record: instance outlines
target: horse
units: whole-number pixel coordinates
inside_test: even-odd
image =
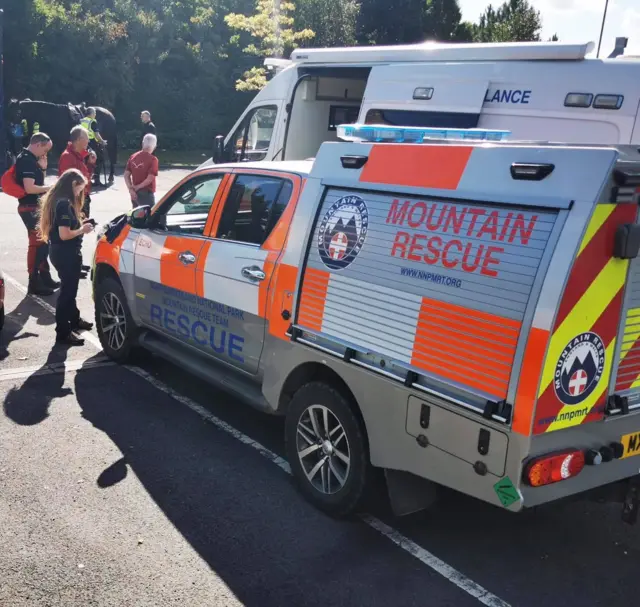
[[[85,103],[79,104],[57,104],[41,101],[34,101],[27,99],[20,101],[12,100],[9,105],[10,115],[20,109],[23,118],[27,120],[31,129],[35,121],[39,123],[40,131],[49,135],[52,139],[54,148],[58,154],[62,153],[67,146],[70,130],[80,123],[81,119],[87,115],[87,107]],[[117,158],[117,126],[115,117],[109,110],[98,106],[93,106],[96,110],[96,119],[100,133],[107,142],[107,153],[110,165],[109,183],[113,183]]]

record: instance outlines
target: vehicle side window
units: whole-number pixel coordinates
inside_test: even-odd
[[[290,180],[259,175],[239,175],[234,182],[229,192],[221,218],[217,233],[218,238],[259,245],[263,244],[275,226],[287,205],[293,190],[293,185]]]
[[[230,162],[253,161],[260,161],[266,158],[275,126],[277,111],[277,106],[266,106],[257,108],[248,114],[230,138],[227,144],[226,157]]]
[[[175,233],[195,235],[203,235],[208,216],[224,175],[218,173],[196,177],[186,182],[162,206],[154,215],[155,219],[153,227]]]

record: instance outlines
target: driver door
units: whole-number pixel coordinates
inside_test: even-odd
[[[142,322],[150,328],[169,337],[186,342],[190,342],[193,324],[197,320],[196,269],[198,259],[207,240],[204,236],[217,201],[222,193],[226,175],[220,171],[192,177],[182,184],[160,204],[151,217],[148,228],[141,231],[135,247],[135,283],[136,310]]]

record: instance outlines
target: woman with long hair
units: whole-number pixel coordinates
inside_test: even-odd
[[[87,180],[78,169],[69,169],[62,174],[55,185],[40,199],[38,231],[40,239],[50,244],[50,258],[59,276],[61,283],[56,309],[56,326],[57,342],[72,346],[85,344],[83,340],[74,333],[80,330],[89,330],[94,326],[81,318],[76,302],[77,293],[82,269],[81,249],[83,236],[93,230],[93,223],[82,215]]]

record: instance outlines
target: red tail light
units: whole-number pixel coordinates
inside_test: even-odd
[[[537,458],[528,463],[525,470],[525,481],[531,486],[536,487],[551,484],[577,476],[583,469],[585,465],[585,456],[583,452],[579,450],[568,450],[563,452],[551,454]]]

